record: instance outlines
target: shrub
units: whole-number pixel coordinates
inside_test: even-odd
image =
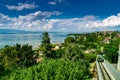
[[[90,67],[86,65],[88,65],[88,63],[81,60],[81,61],[74,62],[69,60],[59,59],[55,60],[52,59],[48,60],[44,60],[36,66],[34,66],[30,68],[21,70],[17,70],[17,71],[10,73],[12,74],[7,77],[6,78],[10,80],[74,80],[72,79],[76,80],[74,79],[79,80],[84,80],[88,78],[89,76],[89,72],[88,67]]]

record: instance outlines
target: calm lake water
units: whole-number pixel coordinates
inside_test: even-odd
[[[36,47],[40,45],[42,40],[42,33],[29,33],[27,34],[0,34],[0,48],[4,47],[6,45],[15,45],[16,43],[21,44],[29,44],[33,46],[34,47]],[[68,33],[53,32],[52,32],[50,33],[49,33],[51,41],[52,42],[63,42],[65,38],[66,38]]]

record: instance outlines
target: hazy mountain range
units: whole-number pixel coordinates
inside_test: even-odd
[[[29,31],[18,30],[8,29],[0,29],[0,34],[8,34],[8,33],[12,34],[17,33],[28,33]]]
[[[34,34],[34,33],[42,33],[43,31],[25,31],[25,30],[15,30],[15,29],[0,29],[0,34],[25,34],[25,33],[33,33]],[[50,31],[50,33],[59,33],[59,32],[52,32]],[[86,33],[86,32],[82,32],[82,31],[78,33]],[[120,31],[120,30],[115,30],[115,31]],[[91,32],[95,32],[95,31],[91,31]],[[77,33],[77,32],[73,32],[73,33]],[[65,32],[63,32],[64,34]],[[67,31],[66,33],[68,33]],[[99,32],[99,31],[96,31]],[[62,33],[60,32],[60,33]]]

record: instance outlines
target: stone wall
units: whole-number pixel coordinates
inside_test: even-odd
[[[117,69],[119,72],[120,70],[120,45],[119,43],[119,47],[118,58]]]

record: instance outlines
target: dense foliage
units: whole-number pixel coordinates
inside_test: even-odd
[[[117,63],[118,59],[118,57],[119,45],[118,45],[120,41],[120,39],[116,38],[118,39],[112,40],[111,41],[109,44],[105,45],[104,50],[104,51],[105,56],[104,56],[108,61],[109,59],[109,62],[113,63]]]
[[[83,54],[81,49],[79,45],[77,44],[72,43],[68,45],[64,48],[66,49],[63,49],[64,53],[63,54],[63,58],[75,61],[82,60],[84,59],[84,54]]]
[[[72,79],[80,80],[84,80],[89,77],[88,63],[87,63],[83,61],[79,61],[75,62],[75,63],[69,60],[60,59],[54,60],[55,59],[51,59],[49,60],[44,60],[36,66],[31,67],[31,68],[20,70],[18,70],[14,72],[10,75],[6,77],[8,79],[9,77],[9,80],[14,80],[12,79],[17,80],[74,80]]]
[[[85,60],[86,60],[90,63],[94,62],[96,59],[96,54],[84,54],[85,58]]]
[[[27,44],[22,46],[19,44],[14,45],[16,46],[6,46],[2,49],[0,51],[0,65],[2,69],[0,71],[1,75],[3,72],[1,71],[7,71],[8,72],[9,71],[10,72],[16,69],[16,68],[20,68],[29,67],[33,65],[34,63],[33,57],[33,53],[32,46],[30,46]]]
[[[93,56],[95,54],[104,54],[105,58],[110,62],[112,63],[116,63],[118,59],[118,50],[119,46],[118,46],[120,43],[120,32],[116,31],[106,31],[104,32],[96,32],[92,33],[80,34],[69,34],[68,36],[73,38],[67,38],[65,42],[65,43],[69,43],[70,41],[81,45],[82,46],[84,46],[80,48],[86,53],[86,52],[89,53],[91,54],[84,54],[86,55],[85,56],[88,58],[86,59],[90,59],[91,57],[91,55]],[[92,61],[90,60],[89,60],[90,62]],[[93,53],[92,55],[91,53]],[[72,41],[73,40],[75,41]]]
[[[100,32],[81,34],[69,34],[67,38],[63,41],[65,42],[61,44],[51,44],[50,41],[49,34],[46,32],[44,32],[43,35],[42,45],[36,50],[32,51],[32,46],[25,44],[27,45],[23,45],[17,44],[14,46],[5,46],[4,48],[0,49],[0,80],[85,80],[90,78],[91,76],[91,74],[89,68],[89,63],[91,63],[95,61],[96,59],[96,55],[99,54],[104,54],[107,60],[108,60],[113,63],[116,63],[117,61],[118,55],[117,50],[118,52],[118,45],[120,41],[120,33],[118,32]],[[38,62],[36,61],[39,60]]]

